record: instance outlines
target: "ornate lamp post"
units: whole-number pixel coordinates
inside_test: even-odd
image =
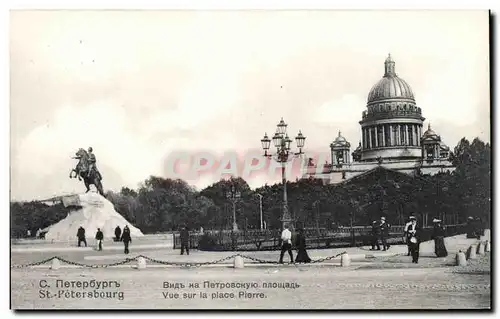
[[[282,229],[285,224],[291,224],[293,220],[289,213],[287,200],[286,179],[286,175],[285,170],[286,164],[291,157],[299,156],[303,154],[302,149],[304,145],[306,137],[300,131],[295,139],[297,144],[298,151],[297,153],[291,152],[291,142],[292,142],[287,133],[287,126],[282,117],[279,123],[278,123],[276,132],[272,139],[273,143],[276,148],[276,154],[273,155],[268,153],[271,141],[266,133],[264,137],[261,141],[265,157],[273,158],[282,165],[283,198],[283,214],[281,219],[282,223]]]
[[[264,229],[263,224],[263,214],[262,203],[263,195],[262,195],[258,193],[256,194],[259,198],[259,202],[260,216],[260,229],[262,230]]]
[[[238,228],[236,220],[236,202],[240,199],[241,195],[241,193],[235,189],[234,185],[232,186],[231,186],[230,190],[226,192],[226,198],[232,203],[233,211],[233,231],[238,231]]]

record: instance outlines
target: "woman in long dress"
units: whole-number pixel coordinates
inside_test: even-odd
[[[432,236],[434,240],[435,244],[435,253],[437,257],[446,257],[448,254],[444,241],[445,233],[445,228],[441,225],[441,220],[437,219],[433,219],[434,225],[433,234]]]
[[[295,243],[297,250],[296,262],[299,263],[307,263],[311,262],[311,260],[307,253],[306,248],[306,241],[303,229],[299,228],[297,233]]]

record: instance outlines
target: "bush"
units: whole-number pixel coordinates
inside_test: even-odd
[[[218,243],[218,238],[215,236],[211,234],[203,234],[199,240],[198,244],[198,248],[199,250],[212,251],[218,251],[223,250],[223,246],[222,248]]]

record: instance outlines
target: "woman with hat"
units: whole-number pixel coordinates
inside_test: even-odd
[[[434,227],[432,237],[434,239],[435,245],[435,253],[437,257],[445,257],[448,255],[446,247],[444,242],[445,232],[445,227],[441,225],[441,220],[435,218],[433,221],[434,225]]]
[[[306,241],[303,229],[299,228],[296,236],[295,243],[297,250],[296,262],[301,263],[307,263],[311,262],[311,260],[307,253],[306,248]]]

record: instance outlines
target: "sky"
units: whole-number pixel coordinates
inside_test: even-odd
[[[488,11],[273,11],[16,11],[10,13],[10,60],[11,200],[28,200],[84,191],[84,184],[68,177],[76,162],[71,159],[78,148],[94,147],[105,190],[119,190],[123,186],[135,188],[150,175],[165,176],[165,158],[179,150],[214,152],[260,150],[260,140],[265,132],[272,136],[281,117],[289,124],[289,132],[294,137],[300,129],[306,137],[305,152],[329,152],[329,145],[340,131],[356,147],[361,137],[359,122],[370,88],[383,76],[385,59],[389,52],[396,63],[396,73],[409,83],[426,120],[452,149],[462,137],[490,142],[489,57]],[[216,174],[188,182],[200,189],[219,179]],[[274,182],[271,177],[260,176],[248,181],[252,188]]]

